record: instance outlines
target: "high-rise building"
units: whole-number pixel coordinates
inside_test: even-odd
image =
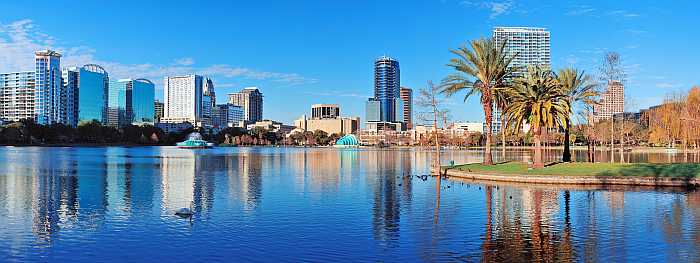
[[[365,112],[366,114],[365,119],[366,117],[366,122],[380,122],[381,120],[381,102],[372,98],[370,98],[366,103]]]
[[[223,128],[228,127],[235,127],[239,126],[242,121],[244,121],[244,112],[243,107],[228,103],[217,105],[214,109],[214,113],[212,121],[214,126]]]
[[[154,115],[155,121],[156,122],[160,122],[160,120],[164,115],[164,104],[158,100],[154,100],[154,111],[155,117]]]
[[[202,126],[202,106],[203,84],[203,77],[198,75],[187,75],[185,76],[169,76],[164,78],[164,115],[160,122],[179,123],[188,122],[196,126]]]
[[[141,125],[148,124],[152,125],[155,123],[154,114],[155,109],[154,108],[155,87],[154,83],[146,79],[138,79],[131,81],[132,96],[131,97],[131,123],[135,125]]]
[[[78,125],[79,119],[79,73],[76,71],[71,71],[67,69],[62,69],[62,85],[66,95],[65,98],[64,103],[66,107],[63,118],[65,124],[75,127]]]
[[[243,107],[245,121],[250,122],[255,122],[263,120],[263,96],[257,87],[248,87],[238,92],[229,94],[229,103]]]
[[[87,64],[80,68],[74,67],[67,69],[63,71],[63,76],[71,79],[64,82],[64,86],[77,92],[77,116],[77,122],[82,122],[95,120],[103,124],[107,124],[108,120],[109,76],[106,70],[99,65],[91,64]]]
[[[527,65],[536,65],[551,68],[550,41],[550,32],[543,28],[521,27],[496,27],[493,32],[493,38],[496,45],[499,46],[505,42],[505,51],[508,57],[516,55],[510,66],[518,68],[514,73],[513,77],[521,76],[527,69]]]
[[[403,103],[403,121],[405,124],[407,129],[409,129],[409,130],[413,128],[412,113],[412,108],[413,110],[412,103],[412,89],[404,87],[400,87],[400,97]]]
[[[526,27],[496,27],[493,31],[493,37],[495,44],[499,47],[505,43],[505,52],[508,57],[516,56],[508,67],[512,68],[515,67],[516,69],[511,76],[506,77],[510,79],[523,75],[527,69],[528,65],[544,67],[548,69],[551,68],[551,55],[550,32],[544,28]],[[500,133],[501,129],[501,110],[494,104],[492,114],[492,120],[491,124],[493,133]]]
[[[374,97],[370,98],[366,103],[366,118],[365,127],[369,130],[383,130],[387,129],[396,130],[401,130],[405,129],[403,113],[404,109],[403,102],[400,96],[400,69],[398,61],[389,57],[383,56],[376,59],[374,65]]]
[[[395,102],[395,98],[399,98],[400,88],[400,75],[399,62],[392,58],[383,56],[375,60],[374,67],[374,99],[380,101],[381,105],[381,121],[388,122],[396,122]]]
[[[129,117],[130,113],[128,112],[130,107],[130,98],[133,94],[130,85],[130,81],[123,79],[109,82],[108,96],[107,122],[104,124],[115,127],[121,127],[130,123]]]
[[[618,114],[622,114],[624,111],[624,86],[622,82],[618,81],[609,81],[607,89],[602,95],[600,100],[598,104],[594,104],[593,111],[594,121],[609,120],[614,116]]]
[[[340,107],[336,104],[316,104],[312,105],[312,119],[334,119],[339,117],[340,115]]]
[[[202,107],[202,120],[205,125],[213,125],[212,121],[213,119],[214,109],[216,106],[216,100],[213,81],[207,77],[203,83]]]
[[[110,82],[109,86],[108,107],[108,118],[107,125],[119,127],[131,124],[135,125],[154,124],[154,105],[152,102],[154,98],[154,84],[150,81],[146,79],[122,79]]]
[[[28,71],[26,72],[22,72],[4,73],[0,74],[0,120],[9,121],[18,121],[24,119],[35,119],[34,108],[34,95],[35,82],[34,71]]]
[[[62,93],[62,75],[60,65],[60,60],[61,54],[55,51],[49,50],[35,51],[35,69],[34,108],[37,123],[42,124],[49,124],[61,122],[61,118],[64,114],[65,109],[61,103],[64,95]]]

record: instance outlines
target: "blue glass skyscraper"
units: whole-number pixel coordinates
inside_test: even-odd
[[[35,52],[35,76],[34,109],[37,123],[42,124],[51,124],[61,122],[61,116],[64,115],[64,108],[62,108],[62,75],[60,67],[60,59],[61,55],[57,52],[50,50],[44,50]]]
[[[382,122],[391,122],[404,121],[396,119],[396,98],[400,98],[400,75],[399,62],[392,58],[383,56],[375,60],[374,67],[374,99],[381,103],[380,110],[380,117]]]
[[[107,124],[108,91],[109,79],[107,71],[99,65],[89,64],[77,69],[72,69],[78,71],[78,118],[80,122],[87,121],[96,120],[104,124]]]
[[[108,102],[108,120],[107,125],[114,126],[122,127],[131,124],[135,125],[154,124],[154,84],[150,81],[146,79],[123,79],[109,83]]]
[[[132,82],[132,88],[131,117],[132,115],[131,123],[135,125],[154,124],[154,120],[155,110],[153,101],[155,97],[155,87],[153,83],[146,79],[137,79]]]

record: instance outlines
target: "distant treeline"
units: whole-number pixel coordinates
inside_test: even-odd
[[[176,142],[184,140],[187,135],[194,130],[192,129],[176,133],[165,133],[159,128],[149,125],[139,126],[129,125],[120,128],[102,125],[97,121],[93,121],[81,122],[77,127],[73,127],[62,124],[41,125],[36,123],[32,120],[21,120],[21,121],[8,124],[0,127],[0,144],[7,145],[62,145],[85,144],[108,145],[171,145]]]
[[[333,143],[339,136],[334,134],[330,136],[321,131],[303,133],[287,138],[282,134],[262,128],[257,128],[250,130],[234,127],[226,128],[214,134],[207,129],[192,128],[177,132],[166,133],[160,128],[150,125],[137,126],[131,125],[119,127],[106,126],[95,120],[82,122],[76,127],[67,126],[62,124],[40,125],[31,120],[22,120],[0,126],[0,145],[28,146],[33,145],[41,146],[66,145],[173,145],[178,142],[186,140],[188,135],[193,132],[199,132],[205,140],[224,146],[273,145],[327,145]]]

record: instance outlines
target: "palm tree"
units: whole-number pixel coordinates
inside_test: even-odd
[[[504,88],[500,88],[495,90],[494,95],[494,103],[496,107],[502,114],[509,103],[508,92],[508,87]],[[507,132],[505,127],[507,126],[506,119],[501,115],[500,122],[501,127],[500,132],[502,145],[501,152],[502,152],[501,159],[504,160],[506,159],[506,136]]]
[[[508,85],[504,78],[510,75],[514,69],[508,66],[518,54],[509,57],[505,51],[505,42],[500,45],[496,45],[493,39],[480,39],[471,41],[471,49],[465,46],[450,51],[458,57],[451,59],[447,65],[456,71],[448,76],[442,81],[442,92],[450,96],[464,90],[468,93],[464,97],[465,102],[471,95],[480,94],[480,101],[482,105],[485,116],[486,132],[486,141],[484,157],[484,164],[493,164],[491,152],[492,132],[491,123],[494,98],[494,94],[496,90],[504,88]]]
[[[573,112],[573,106],[577,103],[582,103],[587,107],[595,103],[598,93],[596,90],[597,85],[590,76],[585,74],[583,71],[579,73],[577,69],[571,68],[566,68],[560,70],[557,76],[558,81],[563,93],[567,95],[567,99],[569,103],[571,111],[567,115],[565,121],[564,147],[563,158],[563,162],[571,162],[570,141],[569,140],[570,135],[571,115]]]
[[[542,155],[541,136],[543,129],[554,128],[562,124],[567,117],[570,111],[570,106],[567,95],[563,91],[556,78],[555,74],[550,70],[534,66],[530,66],[524,76],[515,79],[512,87],[509,91],[509,104],[506,108],[504,115],[508,120],[510,127],[515,131],[520,130],[523,124],[526,123],[530,125],[530,132],[532,132],[535,146],[535,151],[533,163],[533,168],[543,168],[544,164]]]

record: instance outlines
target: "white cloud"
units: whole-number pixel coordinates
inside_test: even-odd
[[[474,1],[468,0],[466,1],[462,1],[461,4],[480,8],[489,10],[490,14],[489,18],[492,19],[504,14],[508,14],[513,8],[515,3],[514,0],[492,1]]]
[[[613,16],[619,17],[632,18],[639,17],[640,15],[640,14],[629,12],[631,11],[623,10],[614,10],[616,11],[611,11],[607,13],[608,15]]]
[[[598,9],[587,6],[580,6],[576,7],[572,10],[566,13],[566,15],[571,16],[575,16],[586,15],[594,13],[594,12]]]
[[[663,82],[662,83],[658,83],[657,82],[656,87],[661,88],[668,89],[672,89],[682,87],[682,85],[677,83],[673,83]]]
[[[194,63],[194,59],[189,57],[184,58],[176,59],[175,62],[176,65],[187,66],[193,65]]]
[[[173,64],[155,64],[149,63],[129,64],[112,61],[99,60],[95,49],[85,46],[66,47],[61,45],[52,37],[39,31],[31,20],[25,19],[6,24],[0,23],[0,72],[31,70],[34,66],[34,51],[44,49],[54,49],[62,53],[61,63],[63,67],[76,66],[92,63],[103,66],[113,78],[144,78],[151,79],[159,88],[162,79],[168,75],[181,75],[194,73],[211,76],[216,84],[217,78],[234,78],[274,82],[282,86],[288,86],[313,83],[317,82],[317,79],[307,78],[296,73],[284,73],[268,71],[263,71],[242,67],[223,64],[212,65],[200,67],[194,66],[195,60],[189,57],[175,59]]]

